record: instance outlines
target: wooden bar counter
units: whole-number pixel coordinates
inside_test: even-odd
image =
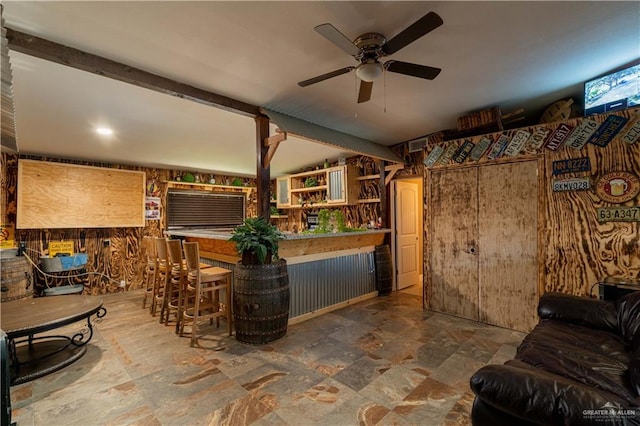
[[[279,242],[279,257],[287,261],[290,291],[290,306],[289,323],[296,323],[335,309],[369,298],[377,296],[374,252],[376,246],[382,244],[385,236],[390,230],[382,229],[353,232],[317,234],[286,234],[286,239]],[[169,230],[166,235],[185,238],[185,240],[199,242],[200,252],[204,262],[234,270],[236,264],[240,259],[234,243],[229,241],[232,233],[213,230],[203,229],[199,230]]]

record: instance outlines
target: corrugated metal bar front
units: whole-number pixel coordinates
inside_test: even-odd
[[[376,291],[375,278],[375,264],[372,252],[291,265],[288,266],[290,293],[290,318],[321,309],[336,304]]]
[[[290,293],[290,306],[289,319],[371,293],[376,291],[374,251],[322,260],[288,265],[288,269]],[[235,269],[234,264],[203,258],[201,262],[232,270],[232,280]]]

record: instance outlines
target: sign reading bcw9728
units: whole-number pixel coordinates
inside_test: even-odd
[[[562,160],[552,162],[553,175],[557,175],[562,174],[576,172],[591,171],[590,158],[588,157],[581,157],[581,158]]]

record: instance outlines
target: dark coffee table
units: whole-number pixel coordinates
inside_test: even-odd
[[[10,371],[11,385],[21,384],[54,372],[72,363],[84,355],[87,343],[91,340],[93,333],[92,314],[98,320],[105,316],[106,312],[101,298],[93,296],[70,295],[24,299],[1,303],[1,320],[0,327],[6,332],[9,342]],[[83,328],[73,336],[53,335],[35,336],[85,319],[88,320]]]

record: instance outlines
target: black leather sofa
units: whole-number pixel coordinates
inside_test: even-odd
[[[541,297],[538,308],[539,324],[527,335],[518,348],[515,358],[502,365],[488,365],[478,370],[470,380],[470,387],[476,395],[471,414],[473,425],[481,426],[486,425],[640,425],[640,290],[613,301],[604,301],[550,292]]]

